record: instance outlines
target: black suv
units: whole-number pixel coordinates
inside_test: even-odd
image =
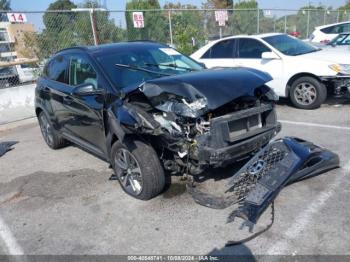
[[[198,175],[209,166],[218,167],[241,159],[256,151],[270,140],[280,129],[280,125],[277,121],[274,107],[275,93],[264,84],[272,79],[268,74],[256,70],[240,68],[207,70],[200,64],[167,46],[153,42],[139,41],[88,47],[79,47],[69,48],[58,52],[49,60],[42,75],[37,82],[35,106],[42,134],[49,147],[56,149],[66,145],[68,140],[111,164],[124,191],[138,199],[150,199],[162,191],[165,181],[164,169],[170,173]]]

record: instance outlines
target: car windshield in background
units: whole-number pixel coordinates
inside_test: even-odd
[[[167,75],[171,75],[200,70],[204,68],[202,66],[193,60],[171,48],[167,47],[151,47],[147,48],[141,48],[122,51],[115,53],[110,53],[98,56],[97,59],[116,87],[121,89],[130,86],[135,86],[145,81]]]
[[[293,37],[286,35],[276,35],[274,36],[264,37],[263,39],[272,46],[278,50],[285,55],[294,56],[300,55],[313,52],[319,51],[320,49]]]
[[[327,44],[330,45],[334,45],[332,46],[339,45],[350,45],[350,34],[340,34]]]

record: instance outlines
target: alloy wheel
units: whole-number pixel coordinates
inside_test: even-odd
[[[310,83],[306,82],[303,82],[296,86],[296,87],[294,91],[294,95],[295,99],[299,104],[304,105],[310,105],[315,102],[315,101],[317,98],[317,94],[316,87]]]
[[[114,159],[116,170],[117,175],[120,182],[123,187],[129,194],[134,195],[139,195],[142,191],[143,182],[141,169],[135,157],[126,149],[122,148],[117,151]]]
[[[53,135],[51,126],[49,122],[44,114],[41,114],[40,119],[40,127],[42,134],[44,138],[44,139],[48,145],[52,146],[53,142]]]

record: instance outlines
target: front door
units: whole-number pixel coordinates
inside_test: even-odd
[[[79,140],[91,149],[103,154],[106,153],[106,148],[103,119],[104,101],[104,97],[103,92],[89,93],[82,95],[72,94],[74,88],[84,85],[90,84],[97,90],[103,90],[103,87],[99,83],[99,77],[90,60],[85,54],[73,54],[68,56],[69,58],[68,81],[72,91],[64,97],[63,102],[66,113],[66,119],[61,119],[62,125],[68,134]]]
[[[273,89],[278,93],[279,90],[285,90],[285,87],[282,88],[283,64],[282,59],[262,59],[262,52],[272,52],[272,50],[263,43],[257,39],[245,38],[239,38],[238,42],[237,51],[237,57],[235,60],[235,66],[240,67],[247,67],[252,68],[269,73],[273,79],[273,80],[266,84]]]

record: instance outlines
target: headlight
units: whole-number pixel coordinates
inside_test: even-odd
[[[329,68],[338,73],[343,74],[350,74],[350,65],[348,64],[333,64],[329,65]]]

